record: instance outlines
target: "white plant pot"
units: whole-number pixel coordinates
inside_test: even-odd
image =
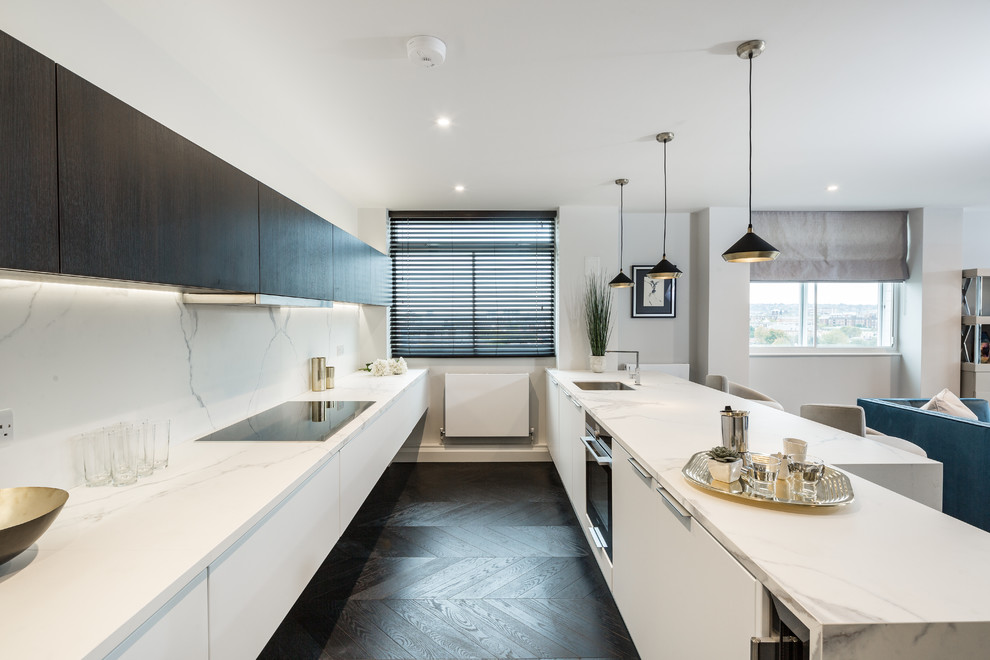
[[[592,372],[601,373],[605,371],[605,364],[606,356],[599,356],[591,355],[590,358],[590,365]]]
[[[738,459],[730,463],[720,462],[710,458],[708,460],[708,469],[713,479],[728,483],[738,480],[741,476],[742,460]]]

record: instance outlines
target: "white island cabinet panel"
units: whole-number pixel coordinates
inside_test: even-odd
[[[106,656],[106,660],[172,660],[179,658],[186,660],[209,660],[209,648],[207,586],[206,571],[203,571],[154,615],[111,652]]]
[[[750,638],[765,634],[769,625],[769,604],[761,584],[668,493],[660,494],[655,479],[636,470],[636,465],[647,472],[618,442],[613,442],[613,506],[615,522],[614,538],[613,595],[639,653],[643,658],[682,657],[741,659],[750,658]]]
[[[377,419],[362,431],[357,441],[350,442],[340,450],[341,470],[341,521],[344,528],[348,525],[425,412],[428,405],[426,382],[425,378],[412,385]]]
[[[334,456],[239,541],[208,567],[209,601],[209,660],[237,660],[256,658],[339,538],[341,531],[339,514],[340,466],[339,456]]]
[[[648,474],[643,475],[635,467],[641,467],[619,443],[613,441],[613,556],[612,589],[613,596],[640,656],[644,658],[665,658],[664,640],[658,629],[658,620],[664,607],[677,600],[667,600],[659,563],[673,561],[663,543],[660,525],[654,516],[657,503],[656,481]]]

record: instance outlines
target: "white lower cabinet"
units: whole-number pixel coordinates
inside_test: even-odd
[[[750,637],[766,635],[769,619],[769,604],[762,585],[668,494],[658,493],[656,481],[639,473],[642,468],[618,442],[613,442],[613,596],[640,654],[643,658],[680,657],[740,659],[750,658]]]
[[[341,466],[340,515],[343,529],[349,524],[426,410],[428,403],[427,381],[424,377],[406,390],[397,401],[377,419],[361,431],[357,437],[342,448],[339,454]]]
[[[256,658],[336,542],[341,534],[339,502],[341,456],[336,455],[307,480],[291,495],[208,567],[209,607],[209,660],[238,660]]]
[[[207,578],[206,571],[203,571],[147,621],[104,658],[108,660],[172,660],[179,658],[186,660],[209,660]]]
[[[583,406],[561,387],[560,391],[558,421],[560,445],[560,458],[557,462],[557,467],[572,505],[577,512],[585,511],[584,472],[584,449],[580,439],[584,434],[585,419]]]

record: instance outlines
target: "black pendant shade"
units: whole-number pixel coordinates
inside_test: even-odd
[[[673,264],[663,255],[661,261],[656,264],[646,276],[652,279],[673,279],[678,278],[682,275],[682,271]]]
[[[734,263],[746,263],[768,261],[774,260],[780,253],[773,246],[753,232],[752,224],[747,231],[735,244],[722,254],[723,260]]]
[[[674,135],[672,132],[663,132],[656,135],[656,141],[663,143],[663,172],[664,194],[663,234],[662,251],[662,259],[645,276],[651,279],[672,279],[679,278],[683,272],[667,259],[666,250],[667,206],[666,149],[666,144],[673,139]]]
[[[748,228],[746,234],[722,254],[723,260],[733,263],[746,263],[768,261],[776,259],[779,255],[779,251],[766,241],[754,233],[752,222],[752,76],[752,60],[763,52],[766,43],[761,40],[752,40],[740,44],[737,48],[738,57],[749,60],[749,177]]]
[[[623,288],[632,287],[634,284],[632,280],[625,274],[621,268],[619,274],[609,282],[609,286],[615,288]]]
[[[620,187],[620,208],[619,259],[620,271],[618,275],[609,282],[609,286],[615,288],[626,288],[633,287],[634,283],[629,277],[624,274],[622,267],[623,243],[623,188],[628,183],[628,179],[616,179],[614,183]]]

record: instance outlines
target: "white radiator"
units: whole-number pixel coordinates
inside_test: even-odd
[[[529,374],[455,374],[449,373],[445,375],[443,437],[517,437],[530,435],[529,392]]]

